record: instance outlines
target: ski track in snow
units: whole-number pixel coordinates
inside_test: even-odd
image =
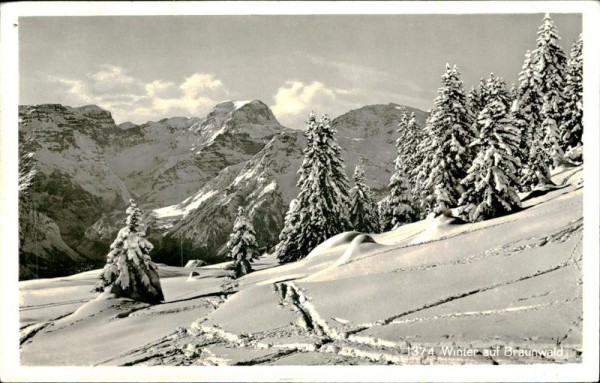
[[[336,354],[343,357],[363,359],[376,363],[393,364],[422,363],[432,356],[421,355],[417,356],[410,354],[410,346],[405,342],[393,342],[366,336],[355,335],[349,332],[340,332],[333,328],[322,318],[303,291],[296,286],[294,282],[285,282],[274,285],[274,290],[280,294],[281,303],[287,301],[297,309],[298,320],[295,324],[312,335],[314,342],[308,343],[295,343],[271,345],[261,342],[259,335],[267,334],[235,334],[214,326],[203,326],[201,320],[193,324],[190,332],[196,338],[208,337],[197,346],[208,346],[220,343],[237,348],[265,350],[270,348],[273,352],[263,356],[243,360],[231,364],[242,365],[271,364],[287,356],[298,353],[316,352],[326,354]],[[534,310],[576,300],[576,298],[542,304],[476,312],[468,312],[448,314],[435,317],[419,318],[407,321],[400,321],[390,318],[360,327],[384,326],[390,323],[399,324],[417,321],[442,319],[469,316],[486,316],[525,310]],[[186,356],[181,347],[180,352],[170,347],[171,353],[162,352],[142,357],[132,364],[144,363],[158,358],[161,365],[165,357],[173,357],[177,353],[191,364],[208,365],[228,365],[230,360],[215,357],[211,352],[205,352],[203,357]],[[460,363],[465,361],[459,358],[445,357],[443,363]],[[539,273],[505,283],[507,284],[546,273],[553,270],[545,270]],[[482,356],[477,362],[499,364],[498,360],[491,358],[487,361]],[[426,305],[412,312],[434,306]],[[399,318],[409,313],[403,313],[395,317]],[[482,289],[472,293],[488,290]],[[458,299],[461,297],[453,297],[449,299]],[[184,361],[181,365],[188,365]],[[489,286],[490,289],[498,286]],[[569,335],[565,334],[563,340]]]
[[[370,336],[360,336],[360,332],[375,326],[385,326],[389,324],[406,324],[416,322],[468,317],[482,317],[522,311],[536,310],[581,300],[577,297],[540,304],[504,308],[500,309],[452,313],[430,317],[423,317],[406,320],[400,318],[459,299],[540,276],[577,263],[576,253],[581,243],[580,238],[568,260],[529,275],[449,296],[388,318],[356,326],[348,331],[341,332],[331,327],[319,314],[302,290],[297,287],[294,282],[274,283],[275,290],[281,294],[282,301],[289,300],[298,312],[298,320],[296,324],[317,336],[319,340],[312,344],[306,344],[302,346],[295,344],[279,345],[279,348],[285,348],[290,352],[302,352],[313,351],[367,359],[372,362],[398,364],[424,362],[422,355],[418,358],[409,355],[409,347],[405,341],[396,342],[380,339]],[[567,226],[547,236],[527,238],[489,250],[478,256],[474,256],[447,263],[424,265],[417,268],[442,267],[449,264],[471,263],[489,256],[507,255],[506,250],[516,254],[524,249],[543,246],[550,242],[563,242],[582,229],[583,218],[570,222]],[[227,342],[234,342],[239,345],[255,347],[260,343],[245,343],[235,334],[200,326],[201,331],[218,335]],[[345,253],[334,264],[336,268],[348,263],[349,255]],[[276,360],[265,357],[253,361],[257,364],[270,363]],[[489,363],[498,364],[501,362],[489,357]],[[415,268],[405,268],[390,271],[393,272],[411,270]],[[458,361],[445,357],[447,363],[453,363]],[[533,242],[534,244],[516,245],[520,242]],[[360,346],[374,348],[377,350],[366,350]],[[276,354],[274,358],[280,358],[282,354]],[[569,332],[577,326],[576,322]],[[334,346],[332,342],[342,343]],[[568,333],[561,338],[567,339]],[[253,363],[244,361],[244,365]]]
[[[403,324],[452,318],[492,316],[507,313],[540,309],[580,300],[580,297],[554,301],[548,303],[504,308],[503,309],[452,313],[437,316],[400,320],[404,316],[472,295],[539,276],[571,265],[576,261],[575,256],[579,241],[568,260],[552,267],[516,279],[495,284],[442,299],[376,322],[355,326],[352,330],[340,331],[332,327],[317,311],[307,295],[293,282],[273,283],[274,291],[280,295],[280,304],[291,304],[297,313],[297,319],[294,325],[309,333],[314,341],[307,343],[286,343],[274,345],[261,342],[261,338],[268,334],[240,334],[232,333],[215,326],[204,326],[201,319],[193,324],[190,333],[197,338],[207,337],[211,342],[205,340],[202,344],[206,346],[219,343],[238,348],[263,350],[268,349],[277,350],[270,354],[233,363],[235,365],[270,364],[295,353],[313,352],[362,359],[372,362],[390,364],[423,363],[432,356],[423,355],[415,356],[410,353],[410,345],[403,341],[390,341],[369,336],[356,335],[366,329],[376,326],[385,326],[389,324]],[[186,356],[184,352],[178,353],[193,364],[210,365],[222,365],[229,364],[230,360],[219,358],[209,352],[197,358]],[[159,358],[163,363],[165,355],[173,359],[175,352],[169,354],[161,353],[141,358],[133,364],[143,363]],[[490,357],[486,360],[482,357],[476,362],[498,364],[512,360],[502,361]],[[460,363],[465,361],[458,358],[444,357],[443,363]],[[578,326],[577,321],[561,339],[566,339],[573,328]],[[571,229],[558,231],[559,234],[576,231]],[[572,358],[577,352],[569,354]],[[576,224],[571,226],[582,227]]]
[[[467,339],[441,339],[430,345],[434,354],[414,355],[411,350],[413,340],[399,338],[391,340],[364,333],[366,330],[426,322],[438,322],[444,327],[443,321],[470,318],[493,318],[516,313],[531,312],[581,302],[580,295],[536,303],[477,310],[452,311],[434,315],[426,315],[428,309],[443,307],[449,303],[553,273],[568,267],[576,267],[581,270],[583,218],[578,218],[545,233],[527,236],[481,252],[452,259],[387,269],[384,274],[392,274],[476,263],[492,257],[509,257],[524,251],[567,241],[574,242],[573,250],[566,259],[525,274],[461,291],[428,301],[421,301],[414,307],[367,323],[354,323],[343,316],[325,316],[320,313],[306,288],[297,286],[307,274],[298,274],[287,279],[284,274],[271,283],[275,296],[272,302],[274,310],[292,310],[293,319],[290,324],[252,333],[233,332],[207,320],[209,316],[229,299],[237,291],[207,293],[167,302],[162,305],[133,307],[120,313],[113,320],[146,315],[159,315],[183,310],[188,311],[209,306],[212,310],[186,328],[180,327],[164,337],[95,364],[100,365],[171,365],[178,366],[201,365],[270,365],[284,363],[292,357],[315,356],[321,360],[331,360],[338,364],[455,364],[474,363],[493,364],[516,363],[559,363],[579,361],[581,356],[580,346],[565,344],[566,356],[552,358],[537,356],[516,358],[484,356],[481,352],[472,358],[443,355],[442,348],[449,345],[468,347],[474,345]],[[545,213],[533,206],[512,219],[474,229],[466,225],[464,231],[417,243],[407,244],[407,237],[395,245],[381,245],[375,238],[361,234],[355,238],[341,255],[311,276],[329,272],[375,256],[441,241],[508,224],[517,224]],[[61,330],[53,324],[70,313],[53,319],[24,326],[21,330],[21,344],[36,338],[36,334]],[[555,341],[558,346],[576,332],[581,331],[582,317],[578,316]],[[20,307],[22,311],[33,310],[88,301],[83,299]],[[363,241],[386,248],[362,254],[354,251]],[[546,199],[542,205],[579,189],[576,187],[568,191],[560,191]],[[490,349],[500,342],[481,339],[478,350]],[[536,343],[521,342],[516,344],[521,350],[535,349]],[[195,301],[184,307],[177,307],[178,302]],[[544,297],[550,293],[545,291],[529,298]],[[517,303],[528,298],[520,298],[512,303]]]

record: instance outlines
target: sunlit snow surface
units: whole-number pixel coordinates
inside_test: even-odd
[[[237,109],[241,108],[242,107],[247,104],[252,102],[252,100],[244,100],[242,101],[234,101],[234,108]]]
[[[209,191],[209,192],[196,195],[187,199],[180,204],[165,207],[153,210],[154,215],[159,219],[174,217],[184,217],[191,212],[196,209],[204,202],[219,192],[217,191]]]
[[[581,334],[582,186],[581,167],[556,171],[554,181],[566,184],[526,200],[522,212],[479,223],[459,225],[443,218],[420,221],[383,234],[344,233],[325,242],[303,260],[278,267],[272,254],[262,258],[253,266],[258,270],[234,282],[228,279],[223,264],[191,269],[159,266],[166,303],[154,306],[108,297],[98,298],[90,292],[98,270],[62,278],[21,282],[21,363],[25,365],[282,365],[357,364],[557,363],[581,361]],[[466,357],[465,350],[477,351]],[[193,269],[200,274],[190,278]]]

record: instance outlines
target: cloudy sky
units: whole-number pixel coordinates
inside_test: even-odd
[[[218,101],[259,99],[268,104],[283,125],[302,129],[307,112],[328,113],[333,117],[364,105],[393,102],[427,110],[431,108],[446,62],[458,65],[467,88],[491,72],[504,77],[509,84],[515,80],[522,64],[525,51],[535,47],[536,31],[542,20],[543,14],[518,15],[254,16],[66,17],[20,18],[20,104],[59,103],[75,106],[95,104],[111,111],[116,122],[132,121],[138,123],[174,116],[204,116]],[[552,15],[562,39],[561,45],[567,52],[581,30],[581,15]]]

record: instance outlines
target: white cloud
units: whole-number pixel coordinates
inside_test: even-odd
[[[127,92],[140,92],[143,88],[143,82],[126,73],[126,71],[121,67],[109,65],[104,65],[99,71],[87,75],[89,91],[95,96],[102,96],[108,94],[121,94]]]
[[[148,96],[151,100],[151,105],[153,109],[161,113],[166,114],[177,112],[192,115],[197,115],[216,104],[228,94],[221,80],[215,78],[210,74],[195,73],[183,81],[178,87],[180,91],[177,96],[167,97],[161,96],[162,92],[170,90],[174,87],[174,83],[170,82],[153,81],[145,87]]]
[[[312,111],[318,114],[326,113],[333,116],[359,106],[359,105],[349,97],[355,93],[355,89],[349,90],[330,87],[319,81],[314,81],[309,84],[306,84],[300,81],[287,81],[283,86],[279,87],[276,93],[273,97],[273,104],[271,108],[273,112],[280,122],[285,126],[298,129],[302,129],[307,116]]]
[[[179,88],[183,91],[186,97],[191,98],[197,97],[200,94],[208,90],[212,91],[225,90],[225,89],[221,80],[216,79],[210,74],[204,74],[196,73],[191,76],[185,79],[185,81],[181,84]]]
[[[82,103],[89,103],[92,99],[89,93],[86,85],[83,81],[79,80],[75,80],[56,77],[54,76],[49,76],[49,81],[59,84],[63,89],[69,95],[74,99]]]
[[[195,73],[184,79],[178,84],[174,82],[158,79],[146,82],[127,74],[123,68],[116,66],[104,66],[96,72],[85,75],[85,80],[53,77],[49,77],[48,80],[59,85],[57,92],[61,102],[71,105],[95,104],[112,112],[116,122],[130,121],[141,123],[170,116],[200,116],[205,113],[213,106],[225,98],[229,93],[221,80],[216,78],[211,74]]]
[[[131,84],[136,82],[135,78],[125,73],[125,71],[121,67],[109,65],[106,65],[99,71],[95,73],[88,75],[97,82],[107,82],[115,84]]]
[[[276,116],[283,119],[309,113],[311,108],[315,108],[323,103],[323,101],[330,101],[336,98],[336,91],[328,88],[321,82],[315,81],[310,84],[306,84],[298,81],[287,81],[284,86],[280,87],[274,97],[274,103],[271,109]]]
[[[171,82],[167,82],[156,80],[145,85],[144,88],[146,92],[149,97],[156,97],[162,95],[166,92],[174,88],[175,83]]]

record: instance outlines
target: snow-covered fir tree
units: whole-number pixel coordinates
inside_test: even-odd
[[[563,119],[564,101],[563,96],[565,81],[567,58],[559,43],[560,38],[551,17],[547,13],[538,31],[537,46],[535,51],[536,65],[536,74],[539,78],[538,98],[541,96],[541,115],[543,136],[541,141],[545,154],[544,159],[547,166],[557,166],[562,161],[564,154],[560,144],[560,132]]]
[[[466,219],[472,222],[491,218],[509,213],[520,207],[520,200],[514,185],[518,185],[517,170],[520,164],[517,154],[519,150],[520,138],[520,130],[514,126],[513,119],[510,111],[511,101],[502,79],[491,75],[487,81],[487,87],[489,94],[489,100],[485,108],[479,113],[477,121],[479,136],[473,144],[478,146],[480,150],[462,183],[466,191],[462,194],[459,204],[464,206],[462,212]]]
[[[152,262],[149,253],[154,247],[145,237],[146,227],[143,221],[142,213],[134,201],[130,199],[127,211],[126,226],[120,230],[115,240],[110,247],[110,251],[107,256],[107,263],[99,276],[100,280],[94,289],[99,292],[109,292],[117,296],[154,304],[164,300],[163,294],[156,265]]]
[[[329,117],[324,114],[320,121],[316,122],[314,113],[311,113],[308,120],[307,137],[307,146],[304,150],[304,159],[299,171],[300,178],[297,184],[300,190],[292,212],[292,205],[286,216],[286,224],[280,235],[280,241],[276,248],[276,255],[280,263],[295,261],[304,257],[318,245],[325,240],[350,228],[348,208],[348,180],[344,170],[344,166],[340,148],[335,137],[336,131],[331,127]]]
[[[498,76],[491,72],[485,82],[485,102],[484,107],[493,102],[500,100],[508,107],[509,111],[512,105],[513,100],[510,93],[507,89],[506,84],[502,78]],[[479,127],[479,122],[477,119],[477,123]]]
[[[233,261],[230,267],[232,271],[231,276],[236,279],[251,272],[252,270],[251,263],[255,260],[259,258],[258,247],[256,240],[256,235],[252,224],[245,214],[244,209],[240,206],[235,220],[232,232],[226,245],[228,250],[227,257]]]
[[[427,214],[433,210],[434,202],[434,195],[426,187],[433,162],[433,153],[428,150],[432,145],[433,136],[432,132],[431,121],[432,111],[429,110],[422,132],[422,137],[420,141],[417,145],[417,151],[421,154],[421,159],[414,169],[414,186],[412,192],[414,197],[418,199],[420,218],[423,219]],[[380,202],[380,208],[385,208],[382,205]],[[380,217],[381,215],[381,209],[380,210]]]
[[[391,221],[389,226],[393,229],[397,228],[402,225],[407,223],[414,222],[418,217],[418,213],[408,178],[402,167],[396,166],[396,169],[390,180],[390,194],[387,199],[387,203],[389,204],[389,218]]]
[[[473,117],[473,130],[476,136],[478,136],[479,132],[478,116],[483,109],[490,103],[494,101],[499,97],[508,105],[511,105],[514,98],[506,88],[506,85],[502,79],[494,75],[494,73],[492,73],[486,78],[481,78],[479,84],[477,93],[479,98],[474,108],[470,112],[474,112]],[[478,140],[471,144],[472,149],[476,154],[479,150],[477,144]]]
[[[285,259],[291,261],[303,258],[306,254],[302,254],[299,244],[301,225],[301,216],[300,205],[298,197],[290,201],[289,207],[284,220],[284,226],[279,236],[279,241],[275,248],[275,252],[278,259],[285,256]],[[309,148],[313,147],[313,142],[315,138],[315,131],[317,127],[316,115],[311,111],[307,121],[307,127],[304,133],[307,140],[307,145],[303,152],[305,155]],[[298,172],[301,176],[297,184],[299,187],[304,181],[301,174],[309,174],[311,163],[305,158]]]
[[[418,149],[418,144],[422,141],[424,133],[417,123],[415,115],[413,111],[410,116],[406,113],[402,115],[398,128],[398,137],[396,140],[397,156],[395,165],[401,167],[408,178],[411,188],[414,188],[416,182],[417,174],[416,170],[418,166],[422,161],[423,155]]]
[[[288,209],[285,216],[284,226],[279,236],[279,241],[275,248],[275,252],[279,260],[280,255],[285,253],[286,259],[294,260],[303,258],[303,255],[298,247],[300,229],[301,215],[299,211],[299,204],[298,199],[291,199]]]
[[[514,102],[516,98],[517,92],[517,87],[516,83],[512,82],[510,87],[508,93],[512,102]],[[511,108],[512,110],[512,107]]]
[[[471,116],[466,107],[466,98],[458,69],[447,64],[445,72],[442,77],[442,85],[434,102],[435,106],[428,122],[429,126],[426,131],[429,136],[423,149],[427,152],[427,160],[431,162],[423,167],[428,170],[427,178],[422,185],[424,193],[429,194],[425,208],[438,214],[451,207],[456,206],[463,191],[461,181],[465,176],[468,168],[472,162],[474,154],[471,144],[475,138]]]
[[[373,198],[371,190],[365,181],[365,177],[361,159],[354,169],[353,180],[355,185],[350,191],[350,220],[353,230],[366,233],[379,233],[379,215],[377,205]]]
[[[471,112],[474,122],[478,114],[484,108],[487,103],[486,88],[486,83],[484,78],[481,78],[479,83],[477,87],[471,87],[467,95],[467,108],[469,112]]]
[[[389,231],[393,229],[392,220],[393,222],[392,215],[392,211],[391,206],[389,202],[389,195],[380,201],[377,205],[378,209],[379,223],[379,229],[381,233]]]
[[[553,185],[551,178],[549,166],[546,163],[547,156],[543,146],[542,141],[534,140],[530,142],[528,155],[527,156],[527,164],[522,167],[521,174],[519,181],[521,191],[529,191],[539,185]]]
[[[551,184],[549,168],[545,161],[546,155],[542,147],[542,141],[544,134],[542,127],[541,104],[539,77],[537,74],[535,52],[527,51],[522,69],[519,75],[519,81],[516,91],[516,96],[512,108],[512,112],[515,126],[520,129],[521,137],[518,156],[522,164],[518,173],[520,177],[520,187],[522,191],[530,190],[538,184]]]
[[[388,230],[396,228],[403,224],[412,222],[418,218],[418,205],[415,200],[413,195],[413,191],[416,181],[415,169],[416,169],[421,157],[417,152],[417,148],[420,137],[420,130],[416,122],[414,113],[409,117],[404,113],[399,124],[399,137],[396,141],[397,152],[397,156],[395,160],[395,169],[390,179],[389,187],[390,193],[386,200],[386,204],[382,206],[388,209],[384,214],[384,218],[390,222],[384,222],[383,226]]]
[[[547,13],[538,31],[537,46],[535,50],[527,54],[519,80],[517,91],[517,98],[513,106],[513,114],[515,118],[515,124],[522,130],[521,155],[523,164],[520,181],[522,190],[530,190],[539,184],[552,184],[550,177],[550,166],[556,166],[562,161],[564,154],[560,142],[561,127],[563,123],[564,95],[566,57],[558,43],[560,38],[550,17]]]
[[[584,144],[582,143],[583,128],[583,44],[581,33],[578,38],[572,46],[570,57],[567,64],[566,83],[564,94],[565,105],[563,115],[563,122],[561,134],[561,144],[564,151]]]
[[[527,173],[529,177],[535,176],[535,170],[531,173],[526,170],[531,167],[535,168],[540,166],[534,157],[530,158],[530,152],[534,137],[538,140],[542,138],[541,129],[541,117],[540,113],[541,105],[540,98],[538,94],[539,84],[539,79],[536,75],[535,61],[531,51],[527,51],[525,55],[524,63],[521,71],[519,75],[518,84],[515,90],[515,99],[512,106],[512,112],[515,125],[521,132],[521,137],[519,157],[523,165],[520,172],[522,177]],[[533,179],[525,185],[529,185],[538,179]]]

